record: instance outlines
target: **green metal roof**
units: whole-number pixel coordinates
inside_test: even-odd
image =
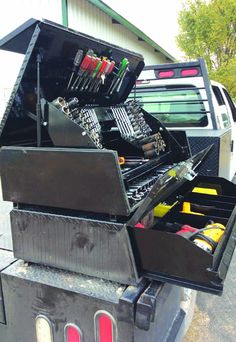
[[[176,59],[170,54],[144,33],[134,25],[127,20],[116,12],[113,9],[103,2],[99,0],[88,0],[90,3],[94,5],[112,18],[116,21],[121,24],[137,36],[139,39],[144,41],[151,46],[158,52],[161,52],[166,57],[172,61],[176,61]]]

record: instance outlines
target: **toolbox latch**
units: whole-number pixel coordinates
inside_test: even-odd
[[[150,327],[150,323],[154,321],[157,297],[160,291],[162,286],[161,282],[152,281],[150,284],[142,294],[137,302],[136,306],[135,325],[140,329],[148,331]]]

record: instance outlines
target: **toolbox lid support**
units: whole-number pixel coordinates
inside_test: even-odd
[[[42,59],[42,54],[39,52],[37,55],[36,61],[37,65],[37,103],[36,107],[37,125],[37,146],[40,147],[41,145],[41,122],[42,118],[41,109],[41,105],[40,98],[41,100],[40,91],[40,66]]]

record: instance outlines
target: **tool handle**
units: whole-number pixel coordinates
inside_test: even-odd
[[[111,61],[110,67],[109,68],[107,72],[107,75],[109,75],[113,70],[115,66],[115,61]]]
[[[100,69],[102,65],[102,61],[100,59],[96,66],[91,76],[92,79],[95,78],[95,77]]]
[[[155,149],[156,147],[156,143],[154,142],[149,142],[151,143],[147,143],[143,145],[142,144],[142,149],[144,152]]]
[[[91,76],[100,60],[98,57],[94,56],[93,56],[90,64],[87,71],[89,72],[87,73]]]
[[[89,50],[82,61],[82,62],[79,69],[78,74],[79,77],[82,76],[83,73],[87,70],[89,66],[92,61],[93,55],[91,54],[92,50]]]
[[[83,50],[79,49],[78,50],[75,56],[73,64],[74,64],[74,67],[78,67],[81,62],[83,58]]]
[[[126,69],[127,69],[129,62],[127,58],[123,58],[123,59],[120,66],[118,73],[118,77],[122,77],[121,76]]]
[[[106,67],[103,73],[105,75],[107,75],[111,66],[111,62],[109,61],[107,61]]]
[[[104,59],[102,62],[102,64],[96,76],[96,78],[100,78],[103,73],[105,73],[106,68],[109,66],[109,61]]]

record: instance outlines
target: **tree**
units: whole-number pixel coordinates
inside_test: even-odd
[[[208,67],[210,77],[224,84],[230,92],[233,97],[236,98],[236,0],[204,0],[187,0],[179,14],[178,20],[180,27],[180,32],[177,38],[178,45],[185,54],[187,59],[195,59],[199,57],[204,57]]]

